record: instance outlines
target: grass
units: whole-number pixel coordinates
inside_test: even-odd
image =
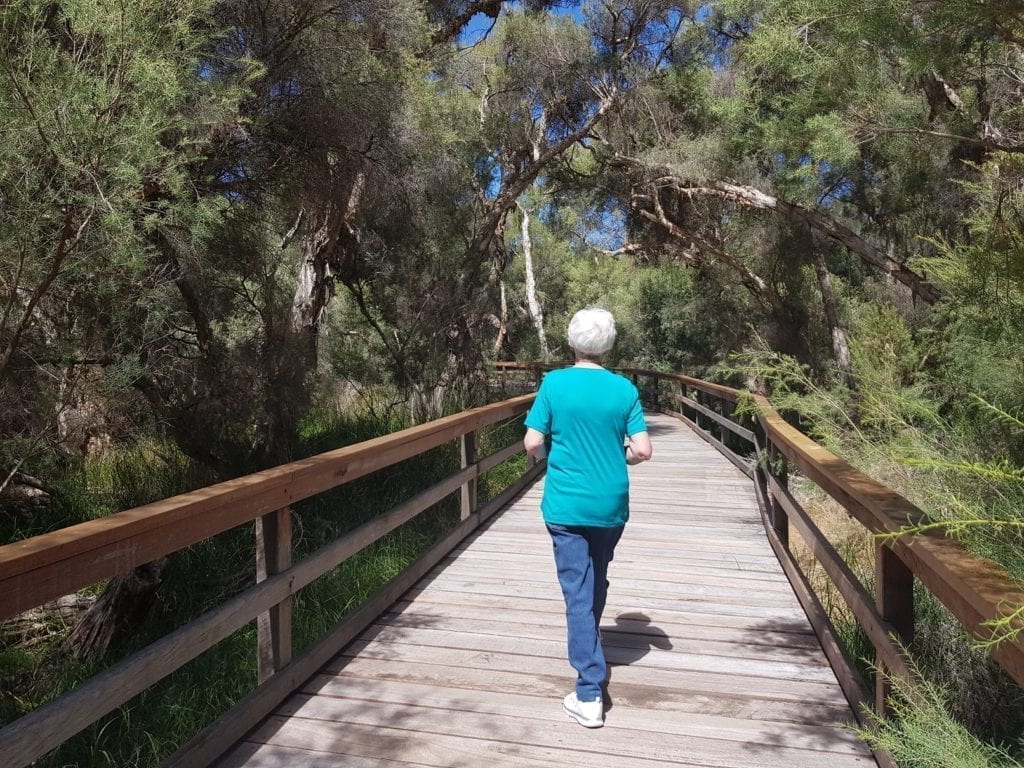
[[[982,741],[949,714],[953,704],[945,689],[935,683],[926,683],[919,688],[912,704],[910,692],[901,680],[892,680],[894,693],[890,700],[894,715],[887,718],[875,718],[868,727],[859,730],[860,735],[874,747],[887,751],[901,768],[1021,768],[1022,764],[1007,751],[1013,748],[1012,744],[1005,748]]]
[[[27,650],[12,638],[0,639],[0,715],[6,723],[71,689],[98,672],[244,590],[254,582],[254,531],[245,525],[171,555],[152,606],[134,630],[118,640],[103,661],[85,664],[71,662],[62,647],[66,632],[55,633],[45,644]],[[65,766],[139,767],[157,764],[253,689],[256,683],[255,624],[250,624],[63,744],[36,764],[42,768]],[[296,596],[293,624],[295,651],[299,654],[459,523],[459,498],[456,492],[313,582]],[[209,475],[165,444],[147,443],[83,464],[62,480],[59,514],[44,526],[7,532],[21,537],[180,493],[212,482]],[[453,442],[293,506],[293,560],[299,560],[459,469],[458,443]],[[391,432],[409,425],[402,410],[370,407],[355,410],[327,402],[316,407],[299,426],[300,450],[307,456]],[[525,457],[519,456],[493,469],[478,481],[478,499],[481,504],[498,494],[525,470]],[[520,418],[481,431],[478,440],[481,457],[505,446],[522,435]]]

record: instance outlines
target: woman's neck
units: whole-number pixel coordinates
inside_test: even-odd
[[[577,359],[575,363],[575,367],[594,368],[602,368],[603,366],[599,363],[595,361],[586,359]]]

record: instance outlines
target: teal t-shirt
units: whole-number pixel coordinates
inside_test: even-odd
[[[526,426],[542,433],[549,438],[547,471],[541,508],[545,522],[562,525],[610,527],[624,524],[628,518],[628,477],[624,446],[625,438],[647,430],[637,388],[627,379],[602,368],[577,366],[549,372],[543,380],[535,401],[525,420]]]

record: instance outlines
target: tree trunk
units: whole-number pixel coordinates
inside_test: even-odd
[[[689,266],[697,269],[707,266],[707,260],[698,254],[703,253],[737,273],[745,287],[761,302],[778,314],[782,312],[781,303],[774,289],[761,277],[748,268],[739,258],[733,256],[704,238],[680,226],[668,218],[659,198],[659,192],[655,187],[649,195],[634,195],[631,200],[632,207],[643,217],[664,227],[671,236],[681,241],[683,261]],[[642,208],[638,203],[647,201],[654,205],[654,212]]]
[[[815,251],[815,267],[822,298],[825,316],[830,329],[834,354],[839,369],[845,385],[852,390],[856,390],[856,384],[852,371],[849,347],[845,331],[842,326],[839,316],[838,306],[826,260],[823,252]]]
[[[532,256],[532,244],[529,232],[529,211],[520,205],[520,210],[522,214],[522,235],[525,271],[526,296],[529,313],[536,329],[540,348],[541,358],[545,363],[549,360],[549,352],[544,327],[543,312],[536,295],[536,287]]]
[[[506,290],[503,281],[499,281],[500,299],[500,310],[498,332],[493,350],[495,357],[499,356],[504,345],[507,333],[508,308],[507,303]]]
[[[52,499],[50,492],[41,480],[17,471],[11,471],[6,478],[0,475],[0,512],[12,515],[24,515],[43,514],[49,509]]]
[[[141,620],[151,604],[151,598],[160,580],[161,574],[167,562],[165,557],[136,568],[129,573],[116,576],[109,582],[101,595],[68,637],[68,643],[72,657],[79,660],[103,657],[118,631]]]
[[[320,218],[311,222],[311,229],[302,242],[302,261],[293,301],[292,324],[294,332],[306,334],[310,351],[315,356],[319,334],[325,323],[328,306],[334,295],[335,281],[339,271],[345,271],[347,261],[354,259],[354,253],[340,251],[352,251],[358,244],[358,235],[352,223],[358,211],[366,180],[365,171],[359,171],[352,183],[345,206],[339,206],[332,200],[328,201]]]

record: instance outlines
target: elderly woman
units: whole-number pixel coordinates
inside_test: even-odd
[[[583,726],[595,728],[604,724],[602,690],[608,671],[598,631],[608,589],[607,569],[628,516],[628,478],[626,466],[650,459],[652,452],[637,388],[627,379],[603,368],[601,364],[616,339],[614,317],[604,309],[590,308],[576,312],[570,323],[567,337],[576,357],[575,366],[547,373],[527,418],[524,445],[530,456],[549,459],[541,510],[553,543],[555,564],[566,607],[569,662],[578,673],[575,691],[564,697],[563,709]]]

